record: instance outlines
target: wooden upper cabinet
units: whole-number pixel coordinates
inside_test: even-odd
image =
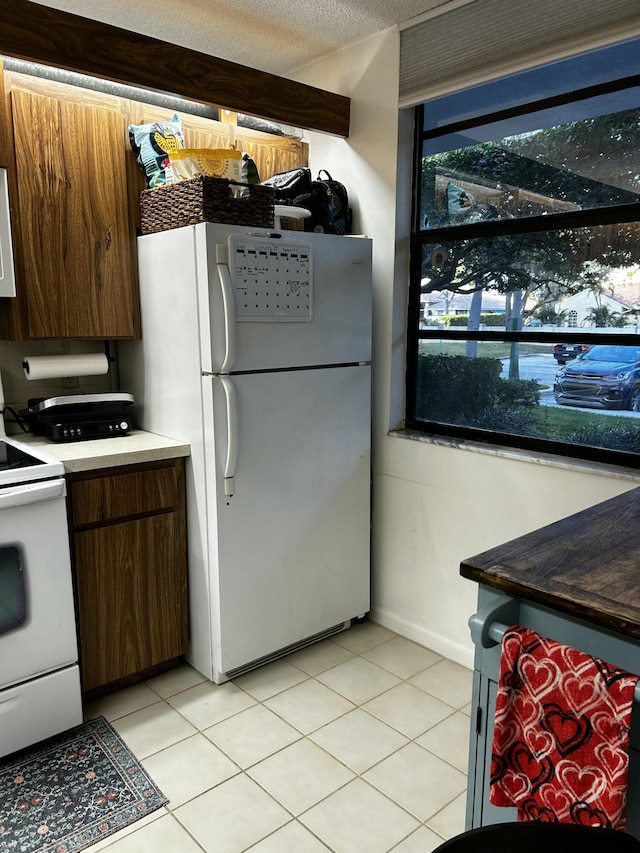
[[[29,338],[139,338],[140,330],[135,249],[135,225],[131,222],[124,143],[126,131],[124,115],[117,111],[90,104],[60,100],[17,89],[10,92],[15,152],[23,271],[23,286],[27,304]]]

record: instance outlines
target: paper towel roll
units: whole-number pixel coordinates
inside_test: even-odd
[[[107,374],[109,367],[108,357],[103,353],[92,353],[90,354],[43,356],[28,356],[23,359],[23,367],[26,378],[30,380],[37,380],[75,376],[100,375]]]

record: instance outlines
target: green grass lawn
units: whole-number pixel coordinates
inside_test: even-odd
[[[567,435],[587,427],[607,427],[618,430],[640,430],[640,419],[632,417],[619,416],[611,417],[599,410],[585,410],[568,407],[556,407],[540,405],[532,415],[532,420],[540,431],[552,438],[556,438]]]
[[[439,355],[466,356],[466,341],[433,341],[420,341],[419,348],[421,354]],[[477,352],[478,357],[495,358],[506,358],[510,356],[511,350],[511,344],[507,342],[479,341]],[[553,350],[553,344],[521,342],[519,346],[520,357],[529,354],[551,354]]]

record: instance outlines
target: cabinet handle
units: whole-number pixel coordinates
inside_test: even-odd
[[[483,716],[482,711],[482,706],[478,705],[476,709],[476,715],[475,728],[476,734],[480,734],[482,731],[482,720]]]
[[[19,687],[8,691],[3,692],[3,696],[0,699],[0,714],[7,713],[13,711],[16,705],[20,704],[22,702],[24,695],[24,688]]]

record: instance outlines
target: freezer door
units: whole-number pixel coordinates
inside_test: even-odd
[[[294,232],[257,232],[206,223],[196,226],[199,258],[206,257],[210,313],[208,318],[211,340],[211,353],[203,351],[203,369],[211,374],[321,365],[369,362],[371,357],[371,314],[372,308],[371,241],[365,238]],[[205,335],[205,324],[201,324],[201,333]]]
[[[208,489],[216,489],[215,516],[209,519],[214,669],[224,674],[366,612],[369,608],[370,458],[370,366],[349,367],[254,374],[225,378],[209,378],[213,413],[207,463]]]

